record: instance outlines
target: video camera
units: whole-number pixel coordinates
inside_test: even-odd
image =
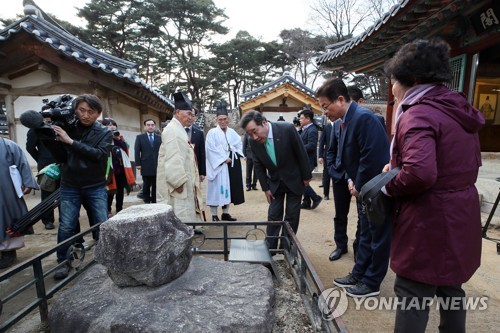
[[[62,95],[57,98],[49,102],[48,98],[41,101],[45,104],[42,108],[41,114],[43,118],[51,118],[51,123],[64,128],[73,126],[77,119],[75,113],[73,102],[74,98],[69,95]]]
[[[49,137],[55,137],[55,133],[51,129],[50,125],[57,125],[67,131],[67,130],[75,125],[77,120],[75,113],[74,98],[69,95],[62,95],[51,101],[47,99],[41,100],[45,104],[42,108],[40,112],[29,110],[20,115],[20,120],[23,125],[29,128],[38,129]],[[44,118],[50,118],[50,121],[46,122],[45,123]]]

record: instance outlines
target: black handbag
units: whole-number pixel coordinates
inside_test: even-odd
[[[393,205],[393,198],[386,195],[381,191],[382,187],[388,183],[400,170],[400,168],[395,168],[387,172],[381,173],[373,178],[362,186],[359,197],[364,207],[364,210],[370,223],[378,224],[382,224],[387,222],[392,213]]]

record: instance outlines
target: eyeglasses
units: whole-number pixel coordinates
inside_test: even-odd
[[[321,108],[323,111],[327,111],[328,107],[333,103],[337,101],[338,98],[335,99],[329,103],[329,104],[325,106],[321,106]]]

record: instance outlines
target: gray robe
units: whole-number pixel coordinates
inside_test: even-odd
[[[0,138],[0,208],[0,242],[11,238],[5,233],[5,229],[9,226],[16,220],[28,212],[26,204],[23,197],[19,198],[11,181],[9,167],[15,164],[21,175],[23,184],[28,188],[39,189],[28,162],[21,148],[13,141],[6,139]]]

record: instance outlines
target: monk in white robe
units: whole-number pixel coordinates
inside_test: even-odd
[[[207,189],[206,204],[211,207],[212,221],[219,221],[217,210],[218,206],[222,206],[222,211],[221,220],[230,221],[237,221],[229,213],[229,203],[237,205],[244,202],[243,182],[241,166],[241,159],[244,155],[242,149],[242,144],[241,137],[232,129],[228,127],[229,120],[226,108],[222,103],[218,102],[217,107],[217,127],[210,130],[207,135],[205,142],[206,153]]]

